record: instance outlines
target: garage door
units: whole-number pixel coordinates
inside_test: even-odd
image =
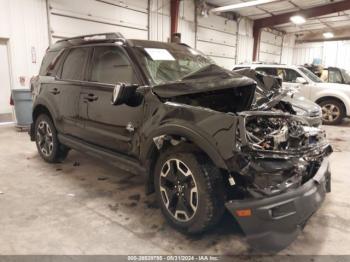
[[[148,39],[148,1],[130,0],[73,0],[49,0],[50,9],[49,16],[51,35],[53,42],[62,38],[80,35],[107,32],[121,32],[126,38]]]
[[[208,17],[198,17],[197,38],[197,49],[208,55],[218,64],[228,69],[232,69],[235,63],[236,45],[236,32],[237,30],[236,23],[219,16],[211,15]]]
[[[9,103],[10,99],[10,76],[8,55],[8,51],[7,46],[5,41],[0,39],[0,62],[1,60],[0,67],[0,122],[4,122],[11,121],[12,119],[12,109]]]
[[[262,30],[261,35],[259,54],[259,61],[265,62],[268,63],[281,63],[282,43],[283,39],[281,35],[276,32]]]

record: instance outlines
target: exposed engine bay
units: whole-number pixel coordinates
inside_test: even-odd
[[[281,90],[281,78],[263,75],[251,70],[239,71],[240,75],[247,76],[238,78],[238,74],[213,66],[190,76],[180,81],[155,87],[154,91],[162,101],[220,112],[231,116],[238,123],[233,125],[236,130],[233,163],[229,175],[234,181],[231,185],[232,199],[262,198],[277,195],[299,187],[312,178],[318,170],[324,158],[333,151],[325,139],[325,132],[317,127],[312,126],[304,116],[297,115],[292,103],[282,99],[287,95],[287,90]],[[229,144],[230,135],[219,145],[225,149],[228,156],[233,151]],[[219,131],[225,133],[224,129]],[[200,74],[201,78],[196,77]]]
[[[325,138],[325,132],[319,128],[307,126],[298,120],[283,116],[256,116],[248,118],[246,125],[246,132],[247,138],[251,145],[255,149],[262,150],[287,151],[298,151],[304,149],[311,148],[323,142]]]
[[[291,189],[297,188],[314,176],[324,158],[329,155],[332,151],[326,140],[325,132],[319,128],[310,126],[302,118],[291,115],[261,112],[255,114],[250,111],[249,115],[244,117],[244,124],[240,127],[244,129],[239,136],[242,144],[246,144],[241,149],[244,154],[243,162],[246,164],[240,171],[237,179],[242,185],[241,191],[243,198],[250,197],[258,198],[266,196],[271,196],[285,192]]]

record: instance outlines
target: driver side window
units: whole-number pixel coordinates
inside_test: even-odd
[[[94,50],[92,62],[91,75],[90,81],[109,84],[115,84],[120,82],[125,83],[133,84],[138,82],[136,76],[136,75],[128,58],[120,48],[113,46],[101,46],[99,47],[95,47]]]
[[[283,82],[296,83],[297,83],[296,79],[299,77],[302,77],[298,72],[292,69],[284,69],[283,78]]]

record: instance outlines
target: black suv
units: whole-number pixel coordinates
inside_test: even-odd
[[[322,203],[326,192],[330,191],[330,177],[328,157],[332,149],[325,139],[325,133],[316,127],[311,127],[306,120],[296,114],[287,102],[280,101],[274,92],[257,100],[255,93],[257,83],[251,79],[219,67],[198,51],[183,44],[167,43],[139,40],[127,40],[117,33],[110,33],[70,38],[59,41],[48,49],[38,76],[31,81],[34,99],[33,118],[30,134],[32,141],[36,141],[38,152],[45,161],[52,163],[63,161],[71,148],[111,161],[127,171],[142,174],[146,181],[146,192],[151,193],[155,191],[163,214],[172,226],[186,233],[196,233],[203,232],[219,222],[226,207],[236,219],[251,242],[257,247],[283,248],[293,240],[300,228]],[[260,80],[273,87],[275,80],[261,75]]]

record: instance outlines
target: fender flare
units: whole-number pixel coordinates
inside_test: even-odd
[[[50,106],[49,107],[49,102],[45,99],[41,97],[40,98],[38,97],[33,106],[33,112],[32,110],[33,121],[34,119],[34,113],[36,109],[40,106],[42,106],[46,108],[48,110],[55,125],[56,127],[56,123],[58,112],[58,108],[57,108]]]
[[[200,149],[207,154],[216,166],[220,168],[226,169],[228,168],[224,160],[221,156],[217,151],[216,147],[202,135],[196,132],[192,129],[182,125],[171,124],[169,125],[163,126],[150,133],[145,140],[144,145],[140,150],[140,160],[148,171],[146,174],[145,192],[148,194],[154,192],[153,179],[153,169],[155,165],[157,159],[152,159],[153,154],[159,152],[152,138],[163,135],[174,136],[180,136],[185,138],[192,142]]]
[[[163,126],[154,131],[148,135],[143,147],[141,148],[140,153],[140,158],[142,162],[146,162],[150,157],[153,151],[156,147],[154,143],[153,138],[161,135],[178,136],[183,137],[187,139],[193,143],[200,149],[208,155],[208,156],[213,162],[216,166],[220,168],[226,169],[228,168],[224,160],[217,150],[215,146],[207,139],[202,135],[200,133],[196,132],[192,129],[182,125],[170,124],[169,125]]]

